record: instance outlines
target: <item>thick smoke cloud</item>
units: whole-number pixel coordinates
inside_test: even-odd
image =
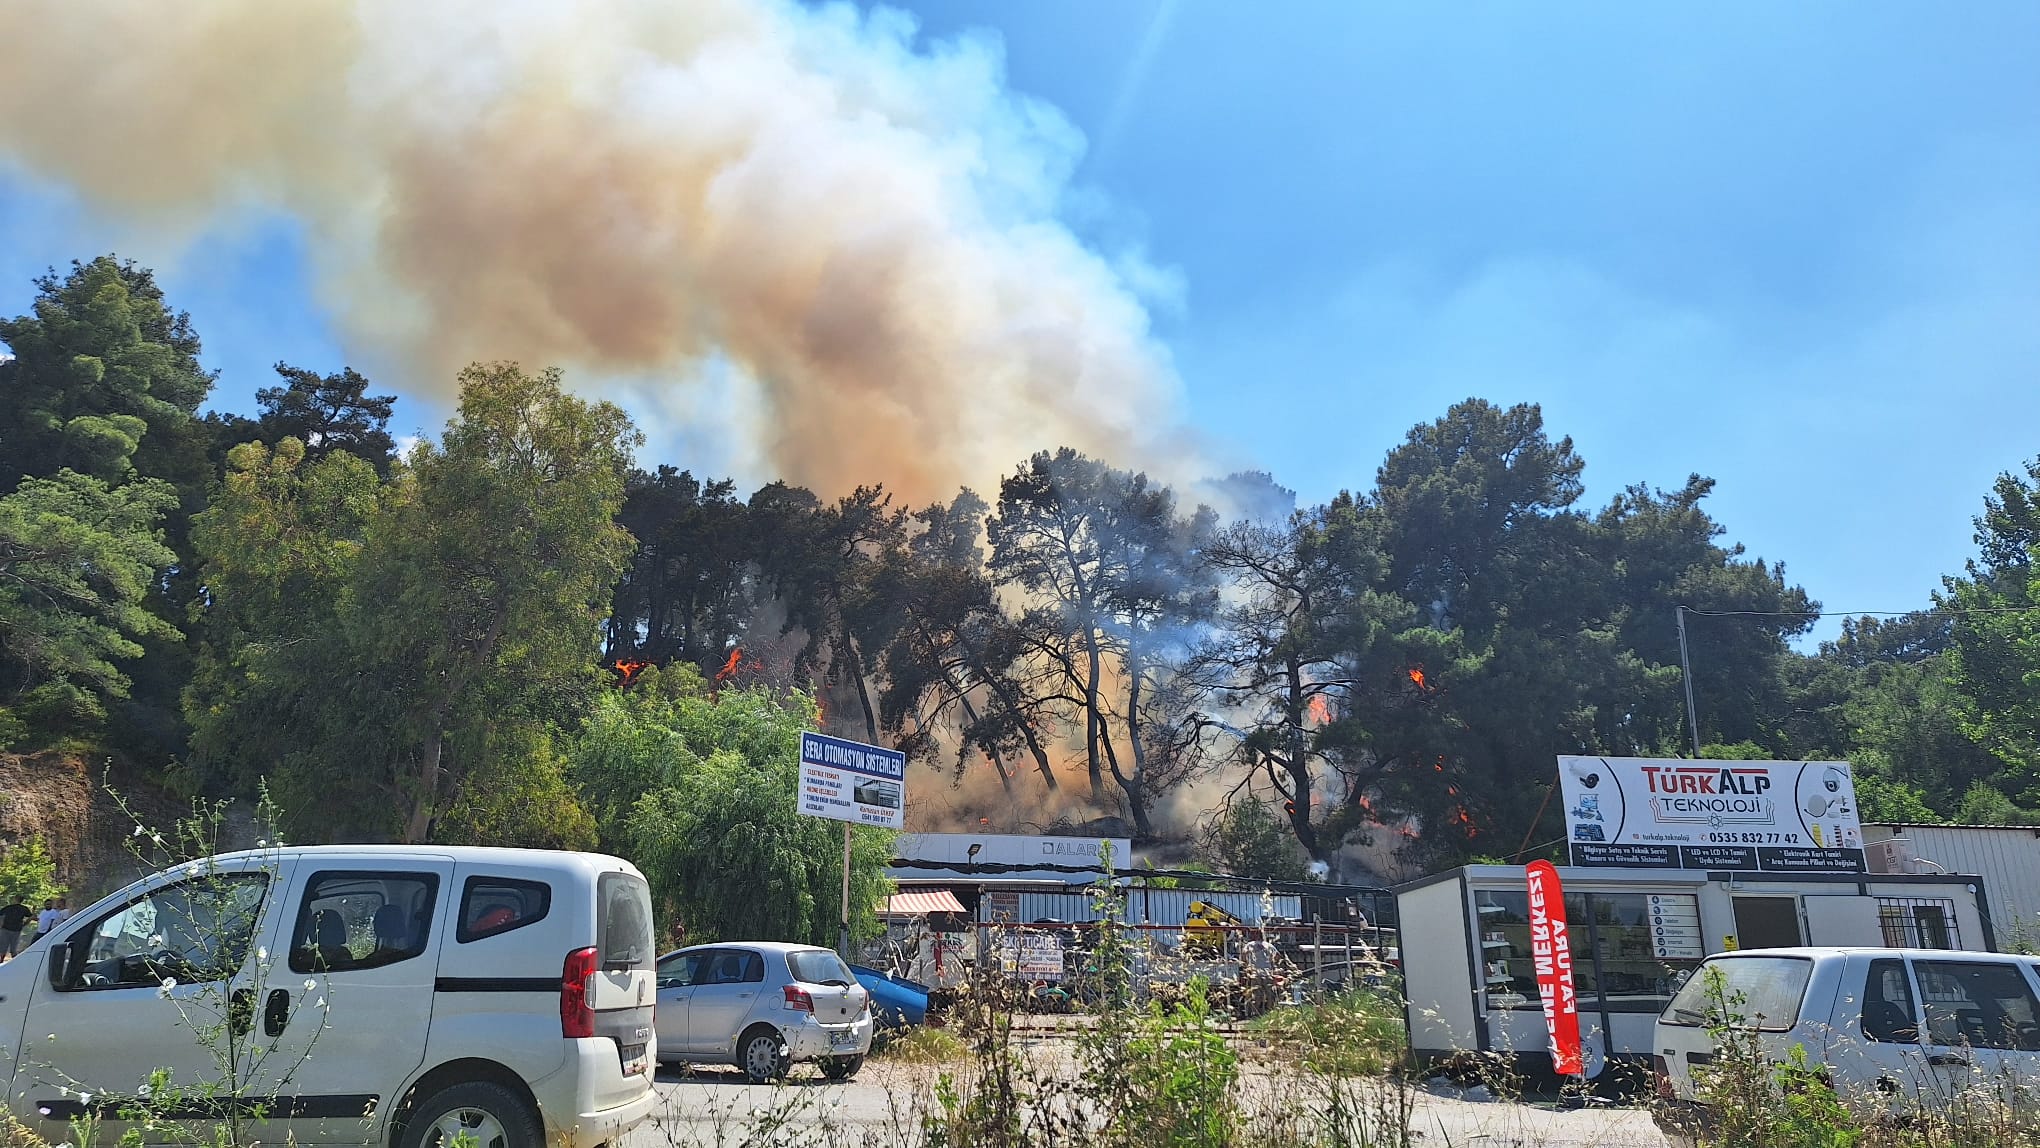
[[[187,232],[227,213],[271,208],[303,220],[326,304],[353,355],[396,368],[390,382],[443,397],[459,365],[476,358],[564,364],[581,379],[620,379],[675,413],[701,409],[703,377],[741,380],[715,389],[757,409],[719,417],[753,436],[746,449],[774,473],[834,494],[876,479],[916,498],[945,496],[958,482],[986,483],[1032,450],[1063,443],[1172,476],[1173,374],[1130,282],[1055,219],[1081,140],[1055,112],[1005,89],[997,46],[976,40],[915,48],[913,26],[901,15],[747,0],[425,3],[418,0],[213,0],[185,5],[148,0],[14,0],[0,8],[0,154],[123,220]]]

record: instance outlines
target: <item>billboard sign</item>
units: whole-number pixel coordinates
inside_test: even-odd
[[[1674,868],[1722,872],[1860,872],[1865,869],[1862,833],[1850,766],[1844,761],[1733,761],[1562,756],[1558,760],[1571,860],[1574,865]]]
[[[904,753],[809,732],[801,733],[798,808],[800,814],[896,829],[902,828],[904,819]]]

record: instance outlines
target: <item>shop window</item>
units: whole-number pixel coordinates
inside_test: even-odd
[[[1961,948],[1953,901],[1943,899],[1879,897],[1878,902],[1879,920],[1885,945],[1889,947],[1952,950]]]
[[[1565,903],[1574,960],[1575,987],[1581,1011],[1659,1012],[1675,992],[1683,975],[1699,965],[1697,897],[1691,894],[1567,893]],[[1491,1009],[1541,1009],[1531,951],[1527,891],[1481,889],[1475,894],[1485,992]],[[1693,931],[1690,943],[1679,930],[1688,919]]]

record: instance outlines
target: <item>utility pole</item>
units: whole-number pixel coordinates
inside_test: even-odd
[[[1686,709],[1694,758],[1700,757],[1700,741],[1685,621],[1686,608],[1682,603],[1675,607]]]

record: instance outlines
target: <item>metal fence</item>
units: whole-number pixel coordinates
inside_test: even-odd
[[[1200,981],[1217,1012],[1244,1020],[1282,1003],[1306,1000],[1356,987],[1400,991],[1400,955],[1397,930],[1391,925],[1314,921],[1306,923],[1270,916],[1256,923],[1086,921],[972,922],[944,931],[919,922],[897,922],[887,938],[865,953],[867,962],[936,990],[937,998],[970,985],[994,984],[1006,988],[1021,1011],[1048,1013],[1089,1012],[1109,1005],[1178,999]],[[1340,914],[1364,921],[1362,913]]]

